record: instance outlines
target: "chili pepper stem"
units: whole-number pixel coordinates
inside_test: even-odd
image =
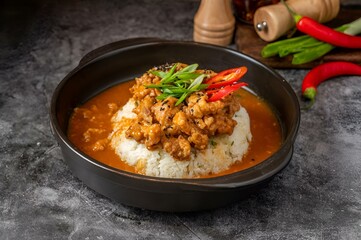
[[[295,21],[295,23],[297,23],[301,20],[302,16],[300,15],[295,14],[294,16],[293,14],[293,17]]]
[[[302,18],[302,16],[294,12],[288,5],[284,0],[281,0],[282,4],[286,7],[288,11],[291,15],[293,19],[294,19],[296,23]]]
[[[310,87],[306,89],[303,94],[303,97],[309,100],[314,101],[315,99],[315,95],[316,97],[317,92],[316,88],[312,87]]]
[[[315,97],[317,93],[317,92],[316,88],[312,87],[308,87],[303,93],[302,95],[303,97],[304,98],[310,101],[310,103],[301,109],[304,110],[308,110],[314,105],[315,101]]]
[[[306,110],[306,111],[310,109],[312,109],[310,108],[314,105],[315,101],[314,100],[310,100],[310,103],[300,109],[302,110]]]

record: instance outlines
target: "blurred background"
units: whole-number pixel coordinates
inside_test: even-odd
[[[107,0],[103,1],[91,0],[57,0],[53,1],[39,0],[1,0],[0,5],[0,68],[9,67],[9,62],[25,60],[30,56],[31,50],[37,47],[37,43],[41,45],[46,43],[51,45],[51,41],[59,41],[60,31],[69,36],[69,44],[79,45],[72,49],[82,54],[100,45],[130,37],[154,37],[161,36],[166,39],[193,40],[193,18],[200,4],[200,0],[135,0]],[[341,0],[342,5],[350,7],[360,6],[361,0]],[[82,33],[82,38],[93,38],[89,41],[76,38],[76,32]],[[138,8],[142,5],[149,5],[151,8]],[[164,21],[168,24],[158,25]],[[96,42],[96,46],[91,45]],[[233,2],[240,2],[239,0]]]
[[[344,81],[330,81],[318,97],[318,105],[308,112],[303,112],[302,121],[293,159],[287,170],[277,177],[268,188],[246,200],[219,210],[191,214],[164,214],[127,207],[101,196],[88,188],[71,174],[51,133],[49,125],[49,107],[52,94],[59,82],[75,67],[86,53],[107,43],[133,37],[157,37],[166,39],[191,41],[193,37],[193,20],[201,1],[196,0],[0,0],[0,111],[0,202],[0,239],[120,239],[170,239],[231,239],[236,237],[243,239],[360,239],[361,226],[359,144],[360,140],[360,80],[355,78]],[[287,80],[299,96],[301,82],[307,71],[303,69],[276,70]],[[343,6],[360,9],[361,0],[342,0]],[[319,138],[319,130],[326,138],[316,143],[312,141]],[[227,47],[236,48],[236,40]],[[334,156],[327,156],[332,151]]]
[[[161,36],[168,39],[192,40],[192,33],[193,17],[200,2],[199,0],[182,0],[178,1],[162,0],[121,0],[108,0],[104,1],[90,0],[83,1],[79,0],[50,1],[42,0],[5,0],[0,2],[0,68],[7,68],[12,60],[20,60],[32,56],[27,56],[34,48],[43,46],[45,48],[52,45],[59,45],[51,42],[66,40],[74,48],[74,54],[80,53],[82,54],[100,45],[130,37],[154,37]],[[143,5],[149,5],[149,8],[138,8]],[[168,22],[164,26],[158,24],[162,22]],[[70,38],[62,39],[64,35]],[[78,38],[81,34],[83,39]],[[182,11],[178,11],[181,6]]]

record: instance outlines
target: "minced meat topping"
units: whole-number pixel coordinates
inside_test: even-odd
[[[207,102],[208,96],[202,91],[194,92],[184,101],[180,104],[176,106],[177,98],[169,97],[163,100],[159,100],[155,98],[161,94],[161,90],[145,87],[150,84],[159,84],[161,79],[148,71],[140,77],[135,79],[136,83],[130,90],[133,96],[136,106],[133,111],[137,116],[129,122],[128,128],[125,133],[127,138],[134,138],[137,142],[145,144],[148,149],[155,149],[161,147],[173,157],[178,160],[189,160],[192,149],[202,150],[206,148],[212,136],[220,134],[232,134],[236,121],[232,119],[233,115],[240,109],[240,102],[236,94],[231,94],[218,101],[211,102]],[[196,70],[201,71],[210,76],[216,74],[208,70]],[[186,66],[185,64],[178,64],[176,71],[178,71]]]

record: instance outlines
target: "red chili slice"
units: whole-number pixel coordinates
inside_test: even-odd
[[[212,77],[205,82],[205,83],[210,85],[206,89],[219,88],[225,86],[230,85],[236,82],[242,77],[244,76],[247,71],[247,67],[241,66],[243,67],[234,68],[225,70]]]
[[[208,98],[208,102],[211,102],[219,100],[231,93],[241,88],[242,87],[247,85],[247,83],[243,82],[240,83],[231,85],[228,85],[218,90],[211,90],[207,91],[207,95],[208,93],[211,95],[209,99]]]
[[[206,94],[209,96],[210,96],[219,91],[221,89],[213,89],[211,90],[206,90]]]

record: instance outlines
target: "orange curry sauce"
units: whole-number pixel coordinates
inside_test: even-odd
[[[88,101],[83,105],[77,108],[71,116],[68,129],[68,136],[71,142],[79,149],[91,157],[105,164],[115,168],[131,172],[136,172],[135,168],[123,162],[111,147],[110,144],[106,144],[109,135],[112,131],[111,117],[118,109],[126,103],[131,96],[129,89],[134,83],[134,81],[129,81],[115,86],[106,90]],[[248,112],[250,119],[252,136],[252,140],[247,153],[242,160],[236,163],[229,169],[217,174],[211,174],[203,177],[212,177],[224,175],[232,173],[249,168],[265,160],[280,148],[282,138],[281,127],[275,115],[267,104],[258,97],[243,89],[238,92],[240,96],[240,101],[242,105]],[[104,149],[98,146],[105,146]]]

